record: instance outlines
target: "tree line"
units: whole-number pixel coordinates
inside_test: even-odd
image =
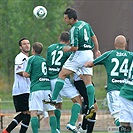
[[[0,80],[4,80],[8,84],[12,84],[13,80],[14,59],[15,57],[19,52],[19,48],[18,43],[19,39],[23,37],[27,37],[30,41],[31,44],[35,42],[36,41],[40,42],[44,45],[44,49],[42,55],[45,57],[47,47],[51,44],[54,43],[58,42],[58,37],[62,31],[67,30],[68,30],[68,26],[63,22],[63,12],[66,8],[71,6],[74,2],[71,0],[21,0],[1,0],[0,3],[0,76]],[[40,5],[45,6],[48,12],[47,16],[46,18],[42,20],[36,19],[34,15],[33,14],[33,8]]]

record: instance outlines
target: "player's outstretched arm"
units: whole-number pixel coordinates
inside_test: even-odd
[[[92,36],[92,39],[94,43],[95,47],[94,48],[95,56],[96,58],[100,56],[101,54],[100,49],[99,51],[99,46],[97,37],[95,36],[96,35]]]

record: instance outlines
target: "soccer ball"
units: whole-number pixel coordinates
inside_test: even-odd
[[[44,19],[47,15],[47,9],[45,7],[41,6],[37,6],[33,9],[33,13],[37,19]]]

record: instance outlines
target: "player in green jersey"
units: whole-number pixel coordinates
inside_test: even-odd
[[[108,51],[103,54],[99,57],[97,58],[92,62],[88,61],[90,62],[85,63],[85,67],[92,67],[96,65],[104,65],[105,69],[106,69],[107,77],[107,97],[108,105],[110,112],[113,117],[115,121],[116,126],[118,126],[120,125],[119,120],[119,106],[120,102],[119,97],[121,87],[124,85],[125,81],[125,79],[127,79],[129,67],[131,63],[130,57],[131,59],[132,57],[131,52],[125,50],[126,44],[126,38],[122,35],[120,35],[115,38],[115,40],[114,45],[116,49],[117,50],[114,50]]]
[[[68,58],[70,56],[71,52],[63,52],[62,48],[68,45],[70,41],[69,36],[69,32],[65,31],[63,32],[62,32],[59,38],[60,39],[59,41],[61,42],[53,44],[52,44],[48,47],[47,52],[47,59],[48,73],[50,80],[52,91],[54,91],[54,87],[58,77],[59,72],[60,72],[63,65]],[[62,97],[66,97],[71,99],[73,103],[73,105],[71,111],[71,117],[69,123],[67,125],[67,129],[72,131],[72,132],[76,133],[77,131],[75,124],[77,120],[79,111],[80,111],[81,104],[81,100],[80,95],[73,84],[70,82],[70,78],[68,77],[67,77],[64,82],[64,85],[57,98],[56,102],[56,106],[55,115],[57,119],[57,127],[60,132],[60,121],[61,111],[60,111],[62,107]]]
[[[43,47],[43,45],[39,42],[35,42],[32,47],[32,56],[29,58],[27,66],[25,71],[23,74],[24,77],[30,77],[31,82],[30,89],[29,107],[29,109],[31,113],[31,125],[33,132],[34,133],[38,133],[38,128],[39,126],[37,114],[38,114],[38,110],[40,113],[40,111],[44,112],[46,110],[48,113],[50,117],[50,121],[51,133],[57,133],[56,129],[57,127],[56,117],[55,117],[54,113],[55,107],[49,104],[45,104],[41,101],[48,98],[48,94],[51,94],[51,88],[49,79],[47,75],[47,71],[46,60],[40,55],[42,51]]]
[[[119,118],[121,126],[119,128],[119,132],[121,133],[125,132],[123,133],[127,132],[125,133],[131,133],[131,130],[132,130],[133,127],[133,55],[131,59],[132,61],[132,63],[128,71],[128,78],[125,83],[123,87],[121,88],[120,93],[120,108]],[[131,128],[131,125],[132,127],[132,128]]]
[[[100,53],[97,38],[89,24],[83,21],[78,21],[76,12],[75,10],[71,8],[67,8],[65,12],[64,13],[64,21],[65,21],[67,25],[71,25],[70,34],[70,44],[72,45],[64,47],[63,50],[65,52],[72,52],[71,56],[68,58],[59,74],[55,87],[54,92],[52,96],[52,101],[56,100],[58,95],[60,91],[63,87],[65,78],[73,73],[74,73],[80,69],[82,72],[82,79],[84,82],[86,86],[87,90],[88,100],[89,100],[88,111],[86,118],[92,118],[95,111],[94,106],[94,86],[92,85],[91,78],[93,74],[92,72],[92,68],[85,68],[83,64],[89,60],[92,61],[93,59],[93,54],[92,49],[94,48],[96,57],[100,55]]]

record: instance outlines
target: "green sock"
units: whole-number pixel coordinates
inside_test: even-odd
[[[60,130],[60,123],[61,111],[60,109],[58,109],[54,110],[54,112],[56,117],[57,125],[57,129]]]
[[[31,117],[31,125],[33,133],[38,133],[38,118],[36,117]]]
[[[116,119],[114,123],[116,126],[120,126],[120,124],[119,119]]]
[[[88,105],[89,109],[93,104],[94,106],[94,97],[95,89],[93,85],[91,84],[90,84],[86,86],[88,99],[89,100]]]
[[[74,103],[71,110],[71,115],[70,122],[69,123],[74,126],[75,126],[76,120],[77,122],[79,111],[80,113],[80,108],[81,108],[80,104],[76,103]]]
[[[52,100],[56,100],[60,92],[63,87],[64,83],[64,80],[58,78],[55,85],[54,92],[53,90]]]
[[[54,116],[50,116],[49,121],[49,122],[51,129],[51,133],[56,133],[57,124],[56,119],[56,117]]]

